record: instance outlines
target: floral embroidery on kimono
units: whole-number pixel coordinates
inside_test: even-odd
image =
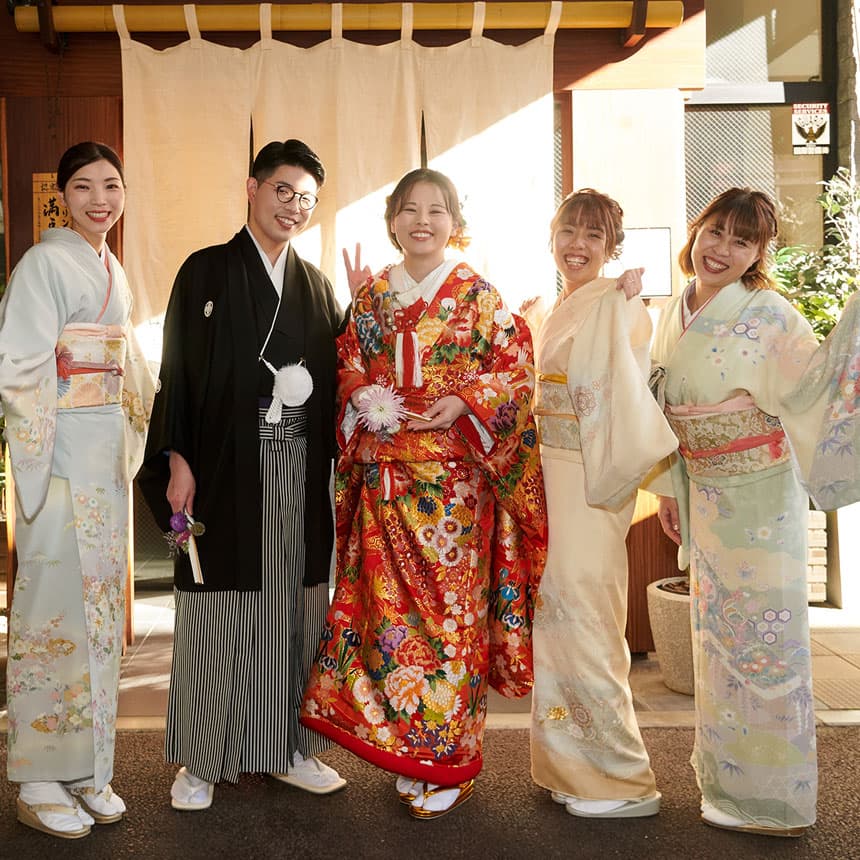
[[[420,413],[442,396],[455,393],[467,403],[473,415],[460,417],[450,431],[405,431],[378,435],[360,428],[339,436],[343,451],[336,474],[338,565],[336,590],[303,707],[303,722],[375,764],[398,773],[445,784],[461,783],[479,772],[488,683],[507,695],[523,695],[531,688],[531,619],[546,548],[546,513],[535,426],[528,408],[533,387],[532,350],[527,328],[505,308],[497,292],[465,264],[456,265],[427,307],[414,313],[423,384],[399,388],[407,409]],[[353,320],[339,342],[341,415],[342,423],[353,391],[362,385],[395,385],[395,305],[386,270],[366,284],[353,301]]]

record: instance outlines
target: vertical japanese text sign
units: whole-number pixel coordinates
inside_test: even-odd
[[[49,228],[68,226],[69,218],[67,209],[60,202],[56,182],[56,173],[33,173],[33,235],[34,243],[39,242],[42,231]]]

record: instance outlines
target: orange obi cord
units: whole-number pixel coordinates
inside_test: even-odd
[[[124,369],[116,362],[102,363],[79,361],[74,360],[72,351],[66,345],[58,345],[55,351],[56,355],[57,374],[60,379],[69,379],[72,375],[96,373],[110,373],[116,376],[124,376]]]
[[[547,382],[559,384],[567,384],[567,376],[563,374],[550,374],[538,373],[538,381],[543,382]]]
[[[772,459],[779,459],[783,454],[783,444],[785,437],[785,431],[781,429],[769,434],[743,437],[725,445],[714,448],[691,451],[683,446],[678,449],[684,458],[695,459],[707,458],[720,455],[740,452],[760,447],[767,446],[771,455]]]

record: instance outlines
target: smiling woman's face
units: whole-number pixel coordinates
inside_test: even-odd
[[[407,262],[421,260],[425,269],[431,270],[442,263],[454,226],[452,217],[445,200],[442,190],[432,182],[417,181],[405,196],[399,210],[392,220],[390,226],[402,250]]]
[[[69,211],[71,220],[70,227],[85,238],[96,250],[101,251],[107,234],[122,215],[125,201],[125,189],[119,172],[107,159],[99,159],[82,167],[71,176],[58,196]]]
[[[761,257],[761,249],[752,241],[736,235],[726,228],[720,218],[714,217],[706,220],[698,230],[691,252],[693,267],[698,284],[710,290],[717,290],[740,279],[743,274]]]
[[[565,283],[567,292],[572,291],[590,282],[599,276],[606,259],[606,237],[602,228],[579,223],[564,223],[557,226],[552,235],[552,247],[555,264]]]

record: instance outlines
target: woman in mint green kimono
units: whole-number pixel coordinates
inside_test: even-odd
[[[702,794],[702,817],[706,823],[723,828],[781,836],[798,836],[815,821],[817,773],[806,576],[809,472],[828,444],[816,445],[833,407],[834,384],[852,364],[850,337],[857,306],[853,301],[829,339],[820,348],[808,323],[773,287],[767,273],[768,246],[778,231],[773,203],[764,193],[734,188],[717,197],[693,223],[679,262],[693,282],[664,309],[654,342],[652,383],[681,446],[671,465],[671,484],[651,485],[662,495],[659,516],[665,532],[680,545],[679,567],[690,567],[697,732],[692,760]],[[829,495],[828,508],[850,500]],[[826,495],[819,486],[816,501]]]
[[[70,227],[48,229],[16,266],[0,307],[0,393],[14,478],[18,572],[10,610],[8,648],[8,777],[20,785],[16,812],[21,823],[61,838],[84,837],[93,825],[119,821],[126,805],[111,789],[128,552],[128,486],[139,465],[154,392],[153,379],[130,326],[131,294],[122,267],[106,245],[105,236],[122,214],[125,196],[122,166],[115,152],[103,144],[87,142],[71,147],[61,158],[57,173],[58,198],[69,212]]]

